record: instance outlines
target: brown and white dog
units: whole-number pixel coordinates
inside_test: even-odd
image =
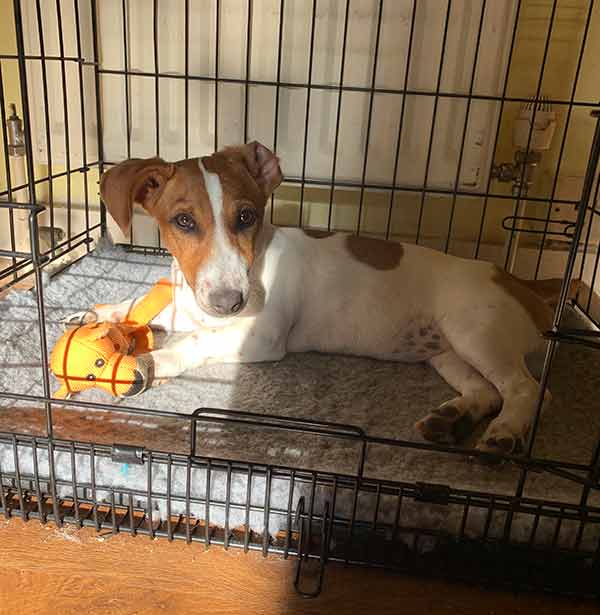
[[[314,351],[360,355],[385,360],[429,363],[459,394],[419,421],[416,427],[426,439],[446,443],[455,442],[486,416],[499,413],[478,443],[481,450],[502,453],[518,452],[526,439],[536,408],[538,385],[525,366],[525,356],[544,344],[539,332],[550,327],[552,314],[548,305],[526,284],[486,262],[458,258],[420,246],[338,234],[317,236],[299,229],[273,227],[263,220],[267,199],[283,179],[277,157],[264,146],[255,142],[243,146],[228,148],[213,155],[170,164],[159,159],[128,160],[113,167],[101,177],[101,195],[107,209],[124,232],[129,231],[134,203],[142,205],[158,222],[162,240],[173,256],[174,302],[151,323],[171,331],[188,332],[185,336],[145,356],[140,362],[140,383],[129,392],[136,395],[154,382],[176,376],[191,368],[213,362],[252,362],[280,360],[287,352]],[[132,303],[100,307],[98,320],[122,320]],[[66,320],[80,320],[79,313]]]

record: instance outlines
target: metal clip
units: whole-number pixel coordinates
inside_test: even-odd
[[[125,444],[113,444],[111,448],[111,457],[112,461],[117,462],[139,465],[144,465],[143,456],[144,448]]]
[[[446,485],[420,482],[417,482],[415,486],[416,488],[416,492],[415,499],[421,501],[445,505],[449,503],[451,491],[450,487]]]
[[[294,587],[300,596],[307,598],[312,598],[318,596],[322,590],[325,566],[327,560],[329,544],[329,527],[328,523],[329,513],[329,501],[325,501],[321,524],[321,543],[320,547],[318,576],[315,588],[311,591],[305,591],[300,588],[300,580],[303,561],[309,558],[310,554],[310,532],[304,532],[304,503],[305,499],[302,495],[299,499],[295,516],[295,524],[298,528],[299,533],[296,572],[294,582]],[[307,541],[306,552],[304,552],[304,537],[308,533],[309,537]],[[308,522],[310,525],[310,518]]]

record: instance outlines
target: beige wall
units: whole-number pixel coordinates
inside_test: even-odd
[[[560,0],[558,7],[541,93],[554,98],[569,99],[588,5],[588,0]],[[529,97],[535,94],[552,2],[548,0],[523,0],[508,90],[510,96]],[[588,108],[578,106],[572,113],[561,170],[558,195],[565,198],[577,198],[591,140],[592,124]],[[600,100],[600,3],[596,3],[576,96],[577,101]],[[425,200],[421,225],[421,235],[440,238],[435,245],[442,248],[450,221],[452,198],[429,195]],[[480,198],[459,197],[456,201],[452,227],[452,238],[472,242],[478,235],[484,203]],[[398,192],[395,197],[392,219],[392,235],[411,239],[415,235],[422,197],[417,193]],[[558,108],[558,126],[551,151],[544,155],[532,192],[536,196],[546,196],[550,194],[566,117],[566,108]],[[366,191],[364,197],[361,230],[373,233],[383,233],[387,224],[389,195]],[[482,241],[493,244],[502,244],[507,236],[501,227],[501,218],[513,212],[513,200],[488,199]],[[332,220],[335,228],[349,230],[357,228],[359,191],[336,190]],[[329,190],[306,189],[303,223],[313,226],[327,225]],[[282,224],[296,224],[299,216],[299,189],[284,186],[278,193],[275,221]],[[518,110],[519,104],[506,103],[502,119],[496,162],[512,160],[512,122]],[[0,0],[0,53],[15,53],[12,12],[12,0]],[[20,112],[20,99],[16,61],[3,60],[2,65],[6,102],[16,101]],[[72,178],[71,190],[74,203],[83,203],[83,176],[77,175]],[[57,204],[66,200],[67,181],[63,179],[54,182],[54,199]],[[0,150],[0,187],[6,186],[3,152]],[[545,206],[529,205],[527,214],[545,215]],[[48,197],[47,184],[41,184],[38,190],[38,199],[44,202]],[[97,189],[95,178],[89,177],[90,196],[95,203]],[[510,186],[493,182],[492,190],[510,194]],[[36,176],[41,177],[47,173],[47,167],[37,165]],[[525,236],[523,242],[532,241]]]
[[[541,91],[543,95],[556,99],[570,100],[589,2],[585,0],[563,0],[558,3]],[[513,63],[509,81],[508,94],[512,96],[528,97],[534,95],[538,84],[539,73],[552,6],[551,0],[527,0],[523,5]],[[578,198],[580,185],[573,178],[583,178],[594,126],[587,107],[575,107],[571,115],[563,157],[560,169],[561,181],[558,187],[563,198]],[[597,2],[594,7],[575,97],[576,102],[600,100],[600,7]],[[567,117],[567,108],[558,106],[554,109],[558,114],[556,131],[550,151],[544,154],[532,195],[546,197],[550,195]],[[504,117],[497,158],[507,159],[511,156],[512,120],[518,110],[518,105],[510,105]]]
[[[540,94],[554,99],[569,100],[573,84],[589,4],[588,0],[563,0],[558,3]],[[550,20],[552,0],[523,0],[507,91],[507,96],[528,98],[534,96],[537,88],[546,36]],[[569,128],[562,159],[556,197],[576,200],[579,196],[594,126],[588,107],[574,107],[569,123]],[[593,10],[575,101],[600,101],[600,4],[596,3]],[[550,197],[567,115],[566,105],[553,108],[557,113],[557,127],[550,151],[544,154],[530,194],[535,197]],[[459,197],[456,201],[452,229],[453,239],[468,240],[477,237],[484,203],[480,198]],[[452,198],[429,195],[425,200],[421,233],[426,236],[445,236],[449,225],[452,205]],[[421,202],[420,195],[397,193],[392,220],[393,235],[410,237],[415,234]],[[490,243],[504,243],[506,235],[501,226],[502,218],[513,213],[515,205],[513,200],[488,199],[482,241]],[[361,229],[377,233],[385,230],[389,198],[384,195],[366,194]],[[512,140],[513,123],[521,103],[505,103],[495,160],[499,162],[511,162],[514,151]],[[358,213],[358,195],[345,193],[342,200],[348,212],[337,217],[340,227],[350,230],[355,227]],[[306,196],[317,201],[311,222],[320,225],[327,220],[328,191],[308,190]],[[299,214],[298,206],[293,204],[296,191],[290,190],[286,196],[289,202],[278,214],[277,219],[286,224],[295,224]],[[547,204],[528,203],[525,215],[546,216]],[[491,191],[510,195],[510,185],[492,181]],[[573,208],[568,207],[563,211],[557,212],[557,216],[574,215]],[[522,241],[531,243],[537,238],[524,235]]]
[[[86,218],[84,206],[85,196],[84,184],[87,175],[76,173],[70,179],[60,178],[53,181],[54,225],[66,231],[68,227],[68,215],[64,206],[67,202],[68,186],[69,180],[72,206],[70,217],[71,235],[76,235],[86,228]],[[16,54],[16,43],[12,0],[0,0],[0,54]],[[2,72],[4,92],[6,105],[16,103],[18,115],[23,118],[17,60],[2,60]],[[88,202],[91,210],[88,215],[91,226],[99,221],[97,190],[97,172],[87,173],[88,193]],[[7,210],[0,210],[0,248],[10,249],[9,216]],[[47,181],[36,185],[37,203],[49,204],[49,186]],[[0,189],[5,190],[7,186],[3,142],[0,133]],[[34,164],[35,179],[47,177],[49,168],[43,164]],[[17,236],[27,229],[24,214],[15,212],[15,223],[21,231]],[[39,216],[39,224],[50,226],[50,215],[48,210]],[[59,174],[65,171],[64,166],[55,166],[52,174]],[[28,251],[28,245],[21,243],[16,249]],[[48,247],[42,239],[42,248]],[[19,223],[18,219],[22,217],[23,221]],[[13,187],[15,182],[13,176]]]

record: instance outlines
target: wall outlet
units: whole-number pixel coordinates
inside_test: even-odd
[[[460,187],[467,189],[476,189],[480,187],[481,177],[481,168],[484,161],[487,138],[486,131],[482,129],[477,129],[468,134],[461,171],[460,183]]]

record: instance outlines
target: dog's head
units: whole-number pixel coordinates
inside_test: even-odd
[[[157,221],[163,242],[176,259],[201,308],[212,316],[229,316],[240,311],[248,300],[250,270],[254,262],[267,199],[283,179],[277,157],[260,143],[253,142],[243,146],[227,148],[210,156],[170,164],[158,158],[128,160],[113,167],[101,176],[100,192],[107,209],[124,233],[130,230],[133,205],[137,203],[146,209]]]

